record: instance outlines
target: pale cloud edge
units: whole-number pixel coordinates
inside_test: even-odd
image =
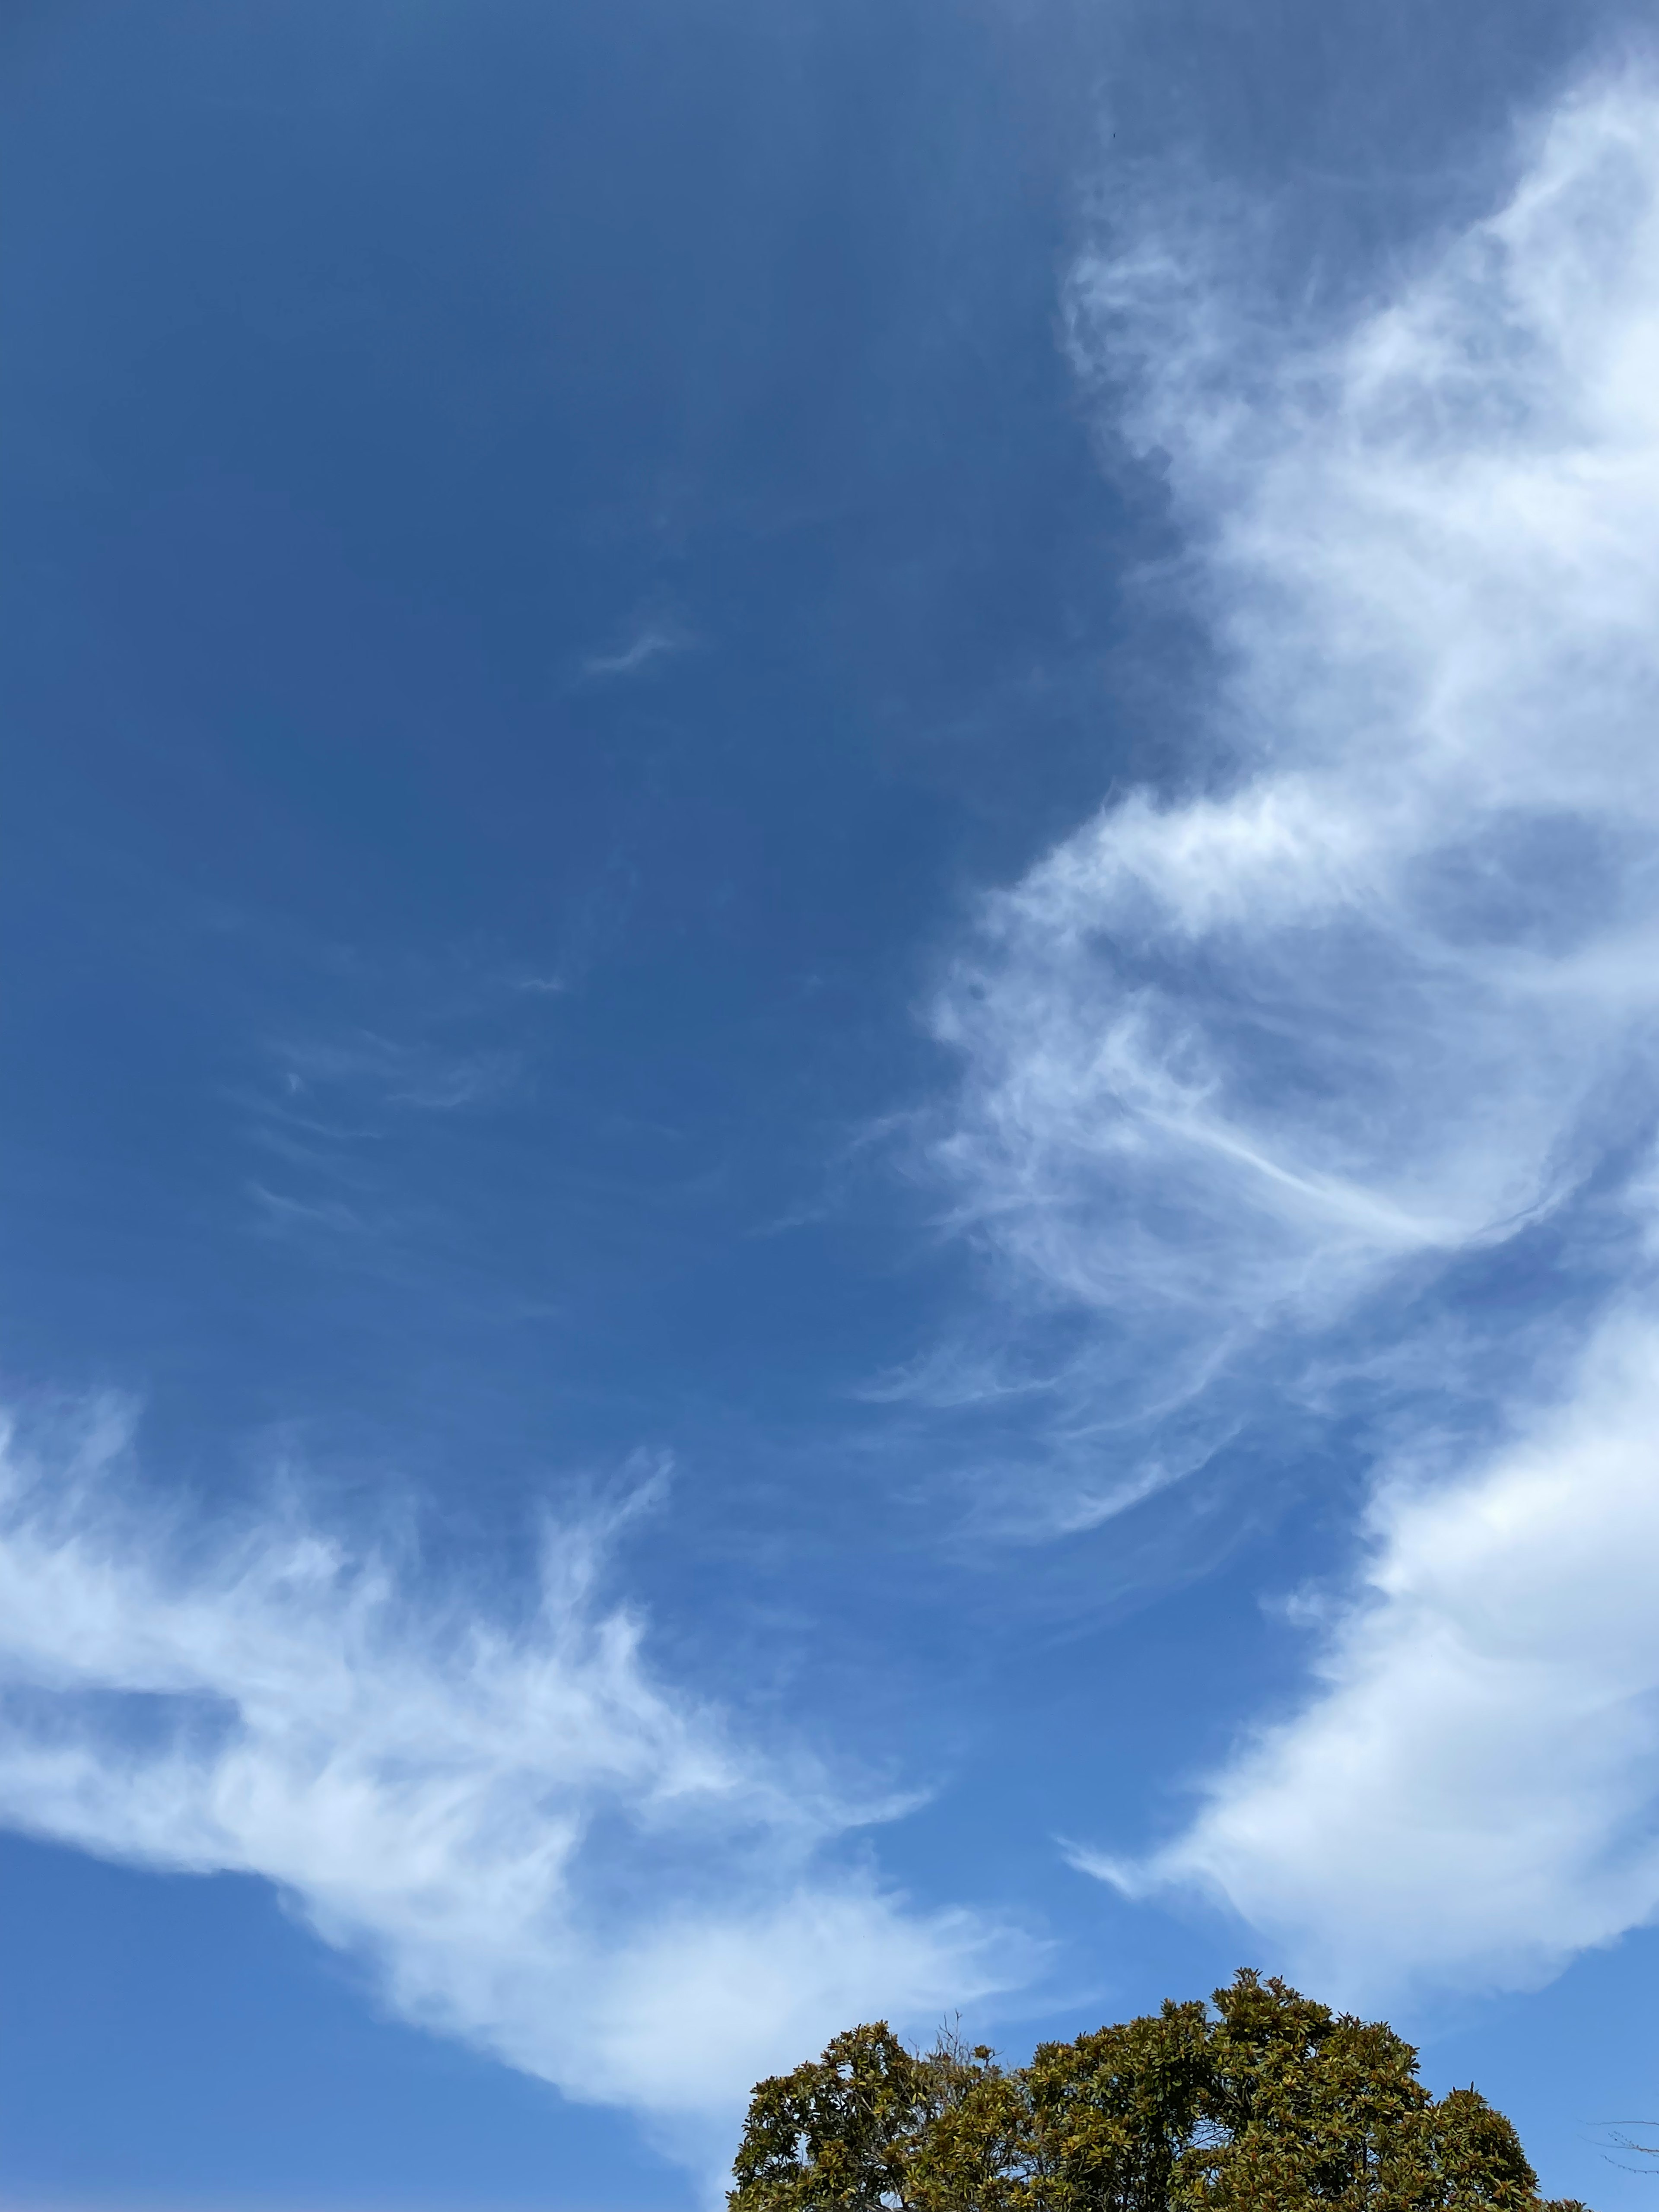
[[[546,1529],[537,1603],[521,1617],[428,1589],[409,1560],[324,1534],[296,1509],[273,1509],[208,1548],[133,1480],[128,1417],[114,1406],[88,1409],[43,1450],[9,1438],[0,1474],[0,1820],[27,1832],[143,1866],[265,1877],[323,1939],[364,1961],[393,2014],[466,2042],[580,2099],[632,2108],[670,2152],[715,2177],[750,2085],[854,2019],[882,2012],[923,2027],[957,2004],[1027,1978],[1038,1949],[1015,1930],[961,1910],[920,1911],[840,1845],[902,1807],[849,1794],[812,1757],[745,1744],[730,1717],[655,1678],[638,1617],[601,1598],[615,1509]]]
[[[1172,507],[1192,549],[1188,587],[1218,645],[1214,773],[1186,793],[1124,796],[994,900],[940,997],[935,1026],[964,1058],[957,1120],[936,1152],[961,1208],[1024,1298],[1098,1316],[1097,1362],[1124,1414],[1117,1457],[1094,1480],[1096,1517],[1145,1493],[1172,1403],[1223,1434],[1253,1376],[1274,1377],[1283,1401],[1342,1361],[1344,1328],[1373,1362],[1386,1298],[1532,1231],[1594,1218],[1599,1291],[1561,1273],[1527,1340],[1543,1360],[1486,1363],[1484,1408],[1446,1430],[1396,1404],[1356,1586],[1327,1599],[1314,1688],[1299,1711],[1256,1732],[1205,1785],[1186,1831],[1138,1861],[1079,1850],[1075,1861],[1139,1897],[1195,1885],[1264,1932],[1325,1990],[1360,2002],[1416,1990],[1528,1986],[1659,1911],[1659,1304],[1652,1274],[1659,894],[1659,89],[1631,66],[1581,82],[1522,135],[1512,189],[1335,335],[1275,327],[1191,203],[1075,270],[1069,313],[1079,367],[1109,387],[1118,434],[1167,459]],[[1454,1389],[1461,1351],[1443,1320],[1399,1322],[1393,1358]]]

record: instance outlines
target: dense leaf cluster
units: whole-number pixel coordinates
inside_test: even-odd
[[[820,2058],[757,2086],[735,2166],[729,2212],[1565,2212],[1584,2209],[1559,2201],[1545,2207],[1513,2126],[1471,2088],[1434,2101],[1416,2077],[1416,2052],[1385,2025],[1335,2014],[1285,1985],[1246,1972],[1206,2004],[1166,2002],[1160,2013],[1038,2048],[1028,2067],[1004,2070],[988,2050],[946,2037],[929,2053],[912,2053],[880,2022],[836,2037]]]

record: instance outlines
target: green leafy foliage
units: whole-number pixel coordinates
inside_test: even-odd
[[[914,2057],[882,2022],[854,2027],[832,2039],[819,2061],[804,2063],[787,2075],[770,2078],[757,2086],[734,2168],[736,2185],[728,2200],[738,2212],[828,2212],[829,2207],[867,2208],[909,2204],[909,2169],[918,2162],[934,2118],[939,2059]]]
[[[1279,1982],[1243,1971],[1212,2002],[1165,2003],[1160,2013],[1037,2048],[1028,2067],[1004,2070],[989,2050],[945,2035],[930,2052],[912,2053],[880,2022],[838,2035],[818,2058],[757,2086],[735,2166],[729,2212],[1586,2212],[1577,2202],[1544,2204],[1513,2127],[1471,2088],[1434,2101],[1417,2078],[1415,2051],[1385,2025],[1335,2014]]]
[[[1030,2106],[1035,2191],[1044,2212],[1164,2212],[1202,2127],[1211,2075],[1210,2027],[1202,2002],[1165,2003],[1160,2014],[1079,2036],[1073,2043],[1041,2045],[1024,2073]]]

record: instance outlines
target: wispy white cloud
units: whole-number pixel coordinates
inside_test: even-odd
[[[330,1037],[290,1038],[273,1048],[284,1102],[348,1099],[375,1107],[441,1113],[497,1102],[521,1075],[521,1060],[516,1052],[501,1049],[460,1053],[394,1039],[366,1029]],[[537,981],[527,988],[553,988]]]
[[[653,620],[643,624],[615,652],[592,655],[583,660],[581,672],[588,680],[599,680],[634,675],[662,658],[688,650],[695,641],[688,634],[670,623]]]
[[[1295,1395],[1316,1359],[1325,1376],[1375,1354],[1382,1294],[1595,1199],[1614,1309],[1575,1367],[1584,1323],[1570,1274],[1538,1291],[1559,1402],[1540,1409],[1517,1358],[1462,1427],[1499,1438],[1432,1477],[1427,1431],[1403,1446],[1374,1506],[1371,1562],[1355,1589],[1330,1601],[1316,1682],[1302,1711],[1252,1737],[1208,1786],[1186,1832],[1133,1866],[1082,1851],[1078,1862],[1139,1893],[1194,1882],[1228,1902],[1328,1986],[1359,1996],[1401,1982],[1522,1983],[1659,1911],[1659,1316],[1648,1280],[1651,1175],[1638,1169],[1659,1100],[1659,91],[1630,71],[1580,86],[1525,137],[1498,211],[1445,240],[1340,331],[1310,330],[1247,297],[1248,224],[1191,203],[1079,268],[1070,298],[1074,345],[1135,447],[1162,454],[1191,558],[1182,580],[1217,643],[1209,763],[1186,789],[1126,794],[992,902],[936,1009],[965,1079],[939,1159],[1020,1309],[1092,1315],[1091,1372],[1120,1428],[1097,1435],[1097,1516],[1142,1495],[1173,1432],[1177,1472],[1265,1385]],[[1437,1340],[1393,1353],[1418,1384],[1435,1377]],[[1421,1419],[1386,1407],[1396,1440]]]
[[[293,1512],[271,1514],[212,1548],[132,1485],[124,1418],[106,1408],[45,1459],[8,1443],[0,1498],[0,1819],[103,1855],[177,1869],[243,1871],[271,1880],[324,1939],[362,1958],[394,2010],[588,2099],[635,2107],[685,2156],[718,2160],[749,2084],[850,2019],[882,2012],[921,2019],[1019,1975],[1030,1963],[1018,1938],[964,1911],[915,1910],[837,1844],[897,1808],[851,1795],[811,1758],[748,1745],[721,1711],[663,1683],[648,1663],[641,1620],[600,1591],[615,1511],[547,1529],[537,1601],[522,1614],[417,1589],[410,1561],[343,1545]]]
[[[961,1053],[966,1080],[937,1157],[971,1223],[1033,1296],[1104,1316],[1124,1353],[1117,1377],[1126,1408],[1208,1384],[1246,1348],[1324,1326],[1401,1268],[1501,1240],[1562,1200],[1596,1157],[1614,1079],[1650,1060],[1659,997],[1659,166],[1651,90],[1628,79],[1576,95],[1553,116],[1513,198],[1335,338],[1287,340],[1228,289],[1201,222],[1079,268],[1070,299],[1078,356],[1127,398],[1127,435],[1168,458],[1172,501],[1193,549],[1191,585],[1220,647],[1212,766],[1186,793],[1121,797],[990,904],[936,1006],[937,1033]]]

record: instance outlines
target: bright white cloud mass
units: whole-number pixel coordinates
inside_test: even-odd
[[[1463,1987],[1541,1980],[1576,1949],[1610,1940],[1659,1908],[1659,1606],[1654,1602],[1659,1545],[1659,1328],[1648,1314],[1610,1321],[1589,1349],[1571,1396],[1466,1480],[1430,1486],[1402,1478],[1382,1491],[1373,1512],[1375,1550],[1361,1601],[1339,1622],[1321,1664],[1322,1693],[1303,1715],[1262,1735],[1221,1779],[1188,1832],[1145,1864],[1131,1867],[1080,1852],[1076,1863],[1136,1895],[1172,1881],[1207,1886],[1287,1948],[1312,1984],[1361,2002],[1398,1996],[1401,1980],[1428,1977]]]
[[[1512,195],[1335,337],[1285,338],[1219,275],[1227,242],[1190,217],[1077,271],[1072,309],[1079,357],[1109,380],[1134,364],[1127,428],[1142,450],[1162,449],[1225,671],[1212,721],[1221,765],[1201,787],[1115,802],[996,902],[939,1016],[969,1068],[964,1118],[945,1149],[965,1206],[1024,1282],[1105,1315],[1123,1349],[1121,1393],[1157,1473],[1159,1403],[1218,1399],[1245,1363],[1291,1389],[1317,1351],[1328,1376],[1368,1295],[1598,1199],[1601,1262],[1625,1267],[1619,1304],[1553,1408],[1518,1381],[1486,1418],[1500,1439],[1472,1473],[1447,1479],[1444,1449],[1409,1432],[1374,1509],[1371,1565],[1329,1634],[1315,1698],[1215,1778],[1191,1829],[1139,1868],[1080,1857],[1132,1891],[1196,1880],[1340,1988],[1369,1994],[1417,1978],[1523,1982],[1659,1910],[1659,1311],[1650,1283],[1650,1144],[1659,954],[1659,102],[1650,82],[1627,76],[1580,89],[1537,132]],[[1394,1361],[1418,1383],[1455,1376],[1455,1350],[1420,1333]],[[1077,1509],[1085,1519],[1146,1486],[1136,1471]],[[1582,1324],[1562,1314],[1541,1368],[1559,1367]]]
[[[353,1555],[299,1521],[258,1522],[207,1558],[122,1497],[125,1424],[107,1409],[49,1464],[7,1449],[0,1503],[0,1818],[100,1853],[171,1869],[254,1873],[276,1882],[324,1939],[364,1957],[393,2008],[588,2099],[640,2107],[690,2157],[726,2151],[732,2113],[752,2080],[873,2007],[924,2019],[1021,1971],[1018,1942],[965,1913],[918,1914],[862,1875],[826,1865],[824,1846],[894,1808],[849,1802],[811,1762],[768,1760],[737,1741],[721,1717],[653,1680],[634,1619],[601,1605],[597,1583],[615,1516],[547,1532],[539,1607],[516,1624],[465,1606],[413,1602],[386,1559]]]

